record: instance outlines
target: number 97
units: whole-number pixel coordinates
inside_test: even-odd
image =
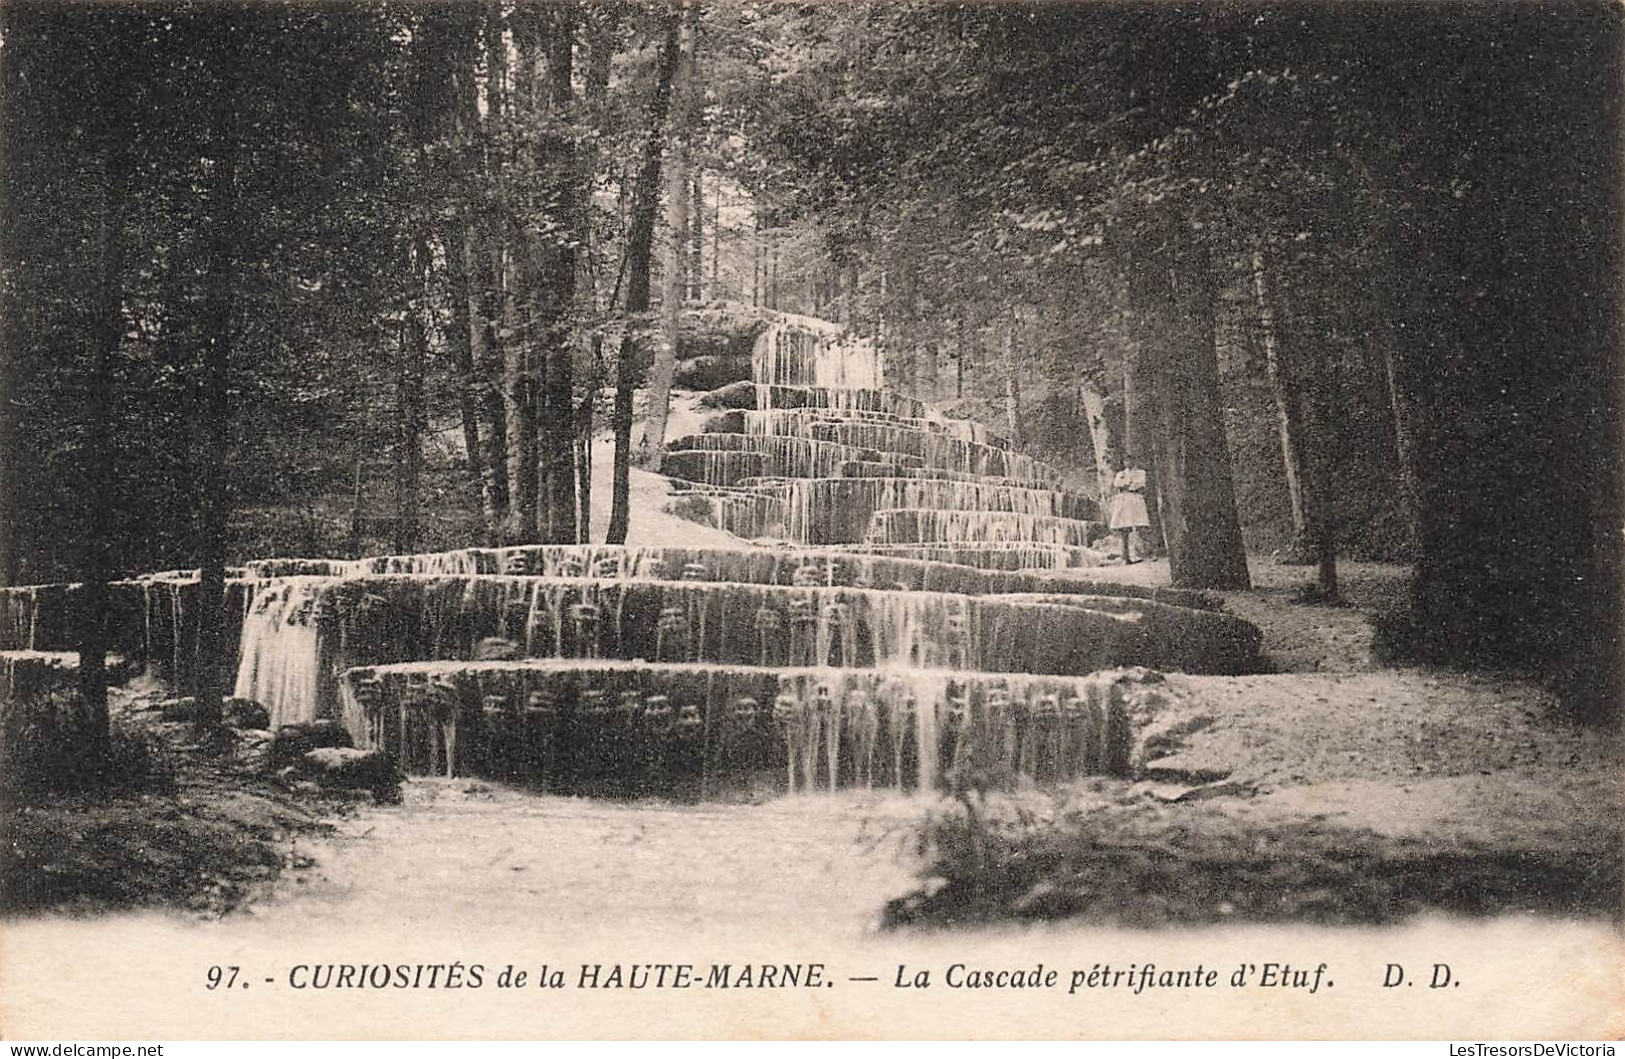
[[[206,990],[215,990],[222,987],[230,988],[235,984],[240,970],[239,966],[229,966],[223,967],[216,965],[209,967],[206,978]]]

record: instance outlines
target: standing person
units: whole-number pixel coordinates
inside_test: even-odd
[[[1133,529],[1150,527],[1149,513],[1144,498],[1147,479],[1145,470],[1134,466],[1132,458],[1124,458],[1113,479],[1108,518],[1109,529],[1120,534],[1122,542],[1122,556],[1125,566],[1140,561],[1131,558],[1130,540]]]

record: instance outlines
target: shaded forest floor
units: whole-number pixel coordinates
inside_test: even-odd
[[[224,915],[270,893],[279,878],[294,876],[314,863],[305,851],[310,841],[333,830],[333,821],[348,815],[351,801],[273,780],[264,766],[270,735],[265,731],[239,730],[225,749],[198,745],[191,723],[166,723],[152,706],[163,696],[157,689],[113,688],[109,695],[114,742],[124,760],[140,763],[134,773],[104,790],[13,796],[0,809],[0,912],[88,915],[115,909],[174,908],[206,916]]]
[[[1340,564],[1344,606],[1304,604],[1301,591],[1314,569],[1253,558],[1253,590],[1222,593],[1229,609],[1262,628],[1268,674],[1235,678],[1169,675],[1166,707],[1142,782],[1087,781],[1059,795],[963,793],[961,803],[937,808],[925,829],[923,883],[887,908],[892,925],[1067,917],[1122,924],[1248,920],[1383,922],[1430,910],[1475,914],[1549,912],[1619,917],[1625,887],[1620,820],[1625,818],[1625,758],[1618,731],[1580,729],[1563,720],[1545,690],[1517,676],[1387,666],[1375,653],[1372,616],[1396,610],[1408,591],[1408,568],[1384,564]],[[1099,568],[1094,575],[1135,583],[1168,583],[1165,560]]]

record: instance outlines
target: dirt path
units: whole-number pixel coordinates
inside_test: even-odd
[[[1597,1038],[1606,1012],[1620,1010],[1619,937],[1605,924],[1522,918],[1464,921],[1425,919],[1385,931],[1223,925],[1151,932],[1072,922],[935,931],[874,932],[877,910],[911,883],[914,860],[896,824],[914,819],[923,807],[906,799],[812,796],[753,806],[618,805],[533,796],[461,781],[413,781],[401,807],[367,809],[332,836],[297,844],[318,866],[285,880],[273,899],[217,921],[154,913],[11,922],[0,937],[0,1030],[16,1039],[324,1038],[780,1037],[1308,1037]],[[1249,988],[1066,991],[1074,972],[1100,966],[1232,967],[1266,960],[1326,970],[1336,987],[1311,994]],[[582,989],[586,968],[656,964],[692,964],[703,977],[724,963],[735,978],[747,968],[819,965],[820,989]],[[379,965],[480,970],[480,989],[310,989],[317,969]],[[1447,961],[1467,987],[1447,994],[1397,994],[1380,983],[1394,960],[1422,971]],[[1056,969],[1057,987],[1021,992],[946,987],[971,969],[1034,969]],[[527,988],[500,989],[497,978],[509,964],[533,976]],[[1563,983],[1535,1013],[1526,1005],[1531,983]],[[206,987],[215,966],[241,980],[232,991]],[[561,989],[534,988],[543,970],[559,975]]]
[[[629,495],[634,516],[629,523],[627,545],[649,546],[680,543],[697,546],[752,547],[751,543],[732,534],[684,519],[667,511],[672,493],[669,479],[633,466],[629,474]],[[595,438],[592,449],[594,487],[591,508],[592,541],[603,543],[610,519],[613,499],[612,481],[614,438],[611,432],[600,432]],[[707,413],[697,407],[694,394],[675,390],[667,427],[667,440],[698,432]],[[643,426],[640,418],[634,422],[632,436],[635,445]],[[638,400],[641,406],[643,395],[640,391]]]
[[[854,794],[782,799],[759,805],[620,803],[542,796],[481,782],[419,779],[405,784],[402,806],[370,811],[307,849],[320,866],[254,913],[268,923],[287,919],[344,924],[358,908],[388,907],[392,921],[425,927],[444,922],[447,908],[457,908],[487,930],[514,930],[556,941],[590,941],[606,922],[635,925],[640,935],[664,931],[682,936],[722,928],[748,937],[799,922],[817,923],[822,934],[850,941],[872,930],[885,899],[912,882],[915,860],[906,854],[907,824],[918,818],[920,803],[912,799]],[[537,919],[538,906],[570,911]]]

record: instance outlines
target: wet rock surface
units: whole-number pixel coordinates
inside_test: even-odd
[[[362,789],[371,791],[382,800],[389,800],[398,793],[399,774],[392,756],[381,750],[363,750],[350,747],[325,747],[308,751],[300,758],[298,774],[329,790]]]
[[[269,764],[273,769],[299,763],[311,750],[327,748],[348,748],[353,746],[353,739],[349,731],[339,722],[329,719],[286,724],[276,730],[269,752]]]

